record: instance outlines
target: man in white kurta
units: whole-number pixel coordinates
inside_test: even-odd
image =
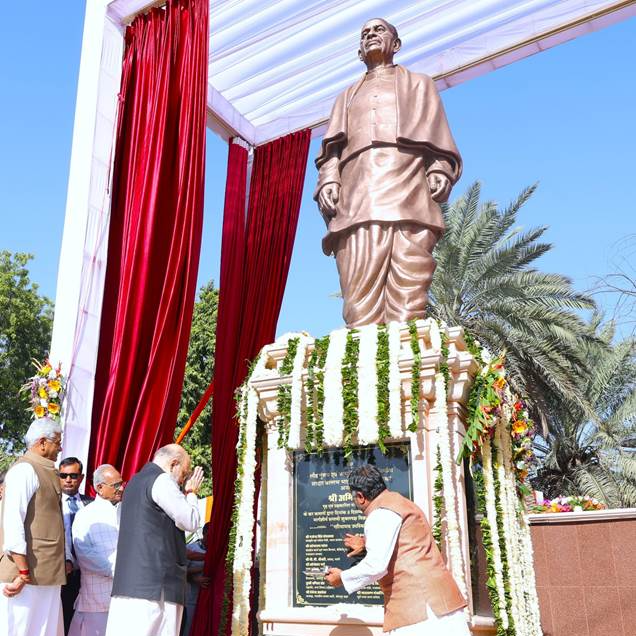
[[[93,482],[97,495],[94,501],[77,512],[72,528],[74,552],[81,572],[81,585],[75,605],[75,611],[70,627],[69,636],[105,636],[115,565],[117,544],[119,532],[119,506],[123,490],[123,480],[120,473],[112,465],[104,464],[96,469],[93,476]]]
[[[196,467],[190,478],[190,457],[182,447],[172,444],[158,450],[152,462],[143,467],[129,482],[123,497],[120,530],[112,596],[107,627],[106,636],[177,636],[180,630],[185,602],[187,561],[184,532],[195,532],[200,526],[197,492],[203,479],[202,468]]]
[[[32,423],[25,437],[25,443],[29,451],[7,472],[2,507],[2,554],[0,565],[3,581],[0,585],[0,634],[11,636],[64,636],[60,587],[65,578],[64,567],[64,532],[60,504],[60,490],[54,462],[61,449],[61,426],[48,418],[40,418]],[[48,554],[40,551],[40,544],[32,531],[40,525],[42,529],[34,533],[50,536],[41,538],[49,542]],[[58,545],[51,553],[50,545]]]
[[[331,568],[325,578],[328,583],[335,587],[342,585],[350,594],[379,581],[385,595],[385,632],[393,636],[470,636],[464,611],[465,602],[459,593],[452,578],[443,565],[437,549],[428,537],[429,528],[417,506],[397,493],[388,491],[381,475],[374,467],[366,465],[354,470],[349,478],[354,502],[365,514],[364,538],[347,535],[345,544],[352,549],[351,556],[367,551],[364,558],[358,565],[343,571],[337,568]],[[394,578],[411,575],[407,585],[398,592]],[[428,603],[445,609],[438,617]],[[410,524],[403,537],[399,538],[405,524]],[[391,584],[396,595],[392,599]]]

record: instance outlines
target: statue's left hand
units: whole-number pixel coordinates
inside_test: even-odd
[[[450,179],[444,174],[440,172],[432,172],[427,177],[431,195],[434,201],[441,203],[446,201],[450,195],[451,185]]]

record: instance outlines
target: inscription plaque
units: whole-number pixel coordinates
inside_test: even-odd
[[[378,585],[369,586],[349,596],[343,588],[332,588],[320,577],[306,575],[304,571],[322,569],[327,565],[347,569],[357,562],[347,557],[343,540],[346,533],[363,534],[364,526],[364,516],[353,503],[348,484],[348,474],[355,466],[368,463],[377,467],[384,476],[388,488],[412,499],[412,490],[410,446],[408,442],[387,445],[387,453],[383,455],[378,446],[356,447],[351,457],[346,460],[343,449],[328,449],[320,453],[294,452],[294,501],[293,516],[294,540],[293,563],[293,603],[294,607],[311,606],[326,606],[338,603],[357,603],[371,605],[383,605],[383,597]]]

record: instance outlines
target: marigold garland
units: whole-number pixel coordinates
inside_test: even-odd
[[[291,422],[292,384],[283,384],[278,387],[277,396],[277,409],[279,413],[278,424],[278,448],[286,448],[289,440],[289,435]],[[286,376],[292,373],[295,359],[300,340],[300,336],[289,339],[287,346],[287,352],[280,366],[279,375]]]
[[[386,448],[385,441],[390,437],[391,433],[389,425],[390,409],[390,405],[389,401],[390,397],[389,386],[390,369],[389,352],[389,335],[385,325],[379,325],[377,333],[377,345],[376,358],[377,380],[377,415],[378,437],[378,445],[383,453],[386,453]]]
[[[346,459],[351,456],[354,444],[354,438],[357,434],[359,421],[358,370],[359,340],[353,337],[357,330],[350,330],[347,334],[345,353],[342,363],[342,385],[343,407],[343,434],[342,444]]]
[[[417,329],[417,321],[413,320],[408,323],[410,337],[410,341],[413,357],[411,384],[411,397],[410,401],[411,411],[411,421],[408,427],[408,431],[416,432],[419,424],[419,404],[421,389],[421,380],[420,376],[421,368],[421,353]]]

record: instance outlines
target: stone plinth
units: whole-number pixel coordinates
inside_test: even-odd
[[[291,376],[280,376],[276,373],[287,353],[286,343],[268,348],[267,375],[252,378],[251,385],[259,396],[258,412],[266,430],[262,481],[260,573],[261,582],[259,618],[264,634],[282,636],[373,636],[382,634],[383,607],[348,604],[341,604],[324,607],[294,607],[292,595],[293,523],[293,468],[288,451],[278,447],[278,434],[276,424],[278,387],[291,382]],[[411,419],[410,406],[413,360],[409,331],[406,325],[400,331],[400,351],[398,359],[402,397],[402,436],[391,441],[410,441],[413,499],[432,520],[433,512],[434,473],[437,432],[429,417],[435,398],[435,377],[442,361],[441,340],[436,326],[427,321],[418,325],[418,338],[421,350],[419,424],[415,433],[407,430]],[[447,362],[450,374],[448,389],[448,425],[451,432],[452,456],[456,456],[464,434],[465,408],[473,378],[479,367],[467,349],[461,328],[450,328],[445,331],[448,338]],[[458,511],[465,576],[470,592],[470,564],[463,468],[454,463],[444,469],[451,471],[458,495]],[[492,633],[492,618],[473,616],[473,632]],[[305,365],[312,350],[311,343],[307,350]]]

